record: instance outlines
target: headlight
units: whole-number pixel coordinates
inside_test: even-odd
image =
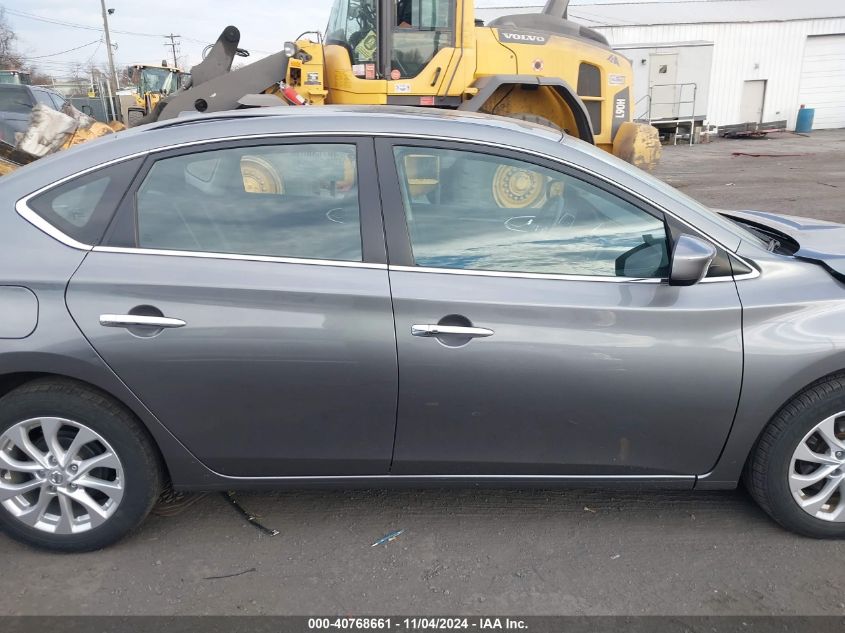
[[[299,49],[294,42],[285,42],[283,48],[284,53],[287,57],[291,58],[295,56]]]

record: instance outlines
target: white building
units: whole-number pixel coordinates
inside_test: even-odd
[[[707,90],[707,118],[712,125],[727,125],[750,122],[786,120],[789,128],[793,130],[800,105],[815,109],[815,129],[845,127],[845,0],[681,0],[662,2],[615,2],[584,4],[574,0],[569,9],[569,19],[597,30],[607,37],[612,46],[638,63],[645,64],[634,51],[661,48],[682,49],[687,44],[712,43],[712,65]],[[486,21],[503,15],[541,11],[543,1],[516,2],[505,0],[477,0],[476,16]],[[676,82],[694,81],[684,75],[684,69],[679,67]],[[637,95],[648,94],[648,87],[637,85]]]

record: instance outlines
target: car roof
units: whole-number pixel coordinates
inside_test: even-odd
[[[0,83],[0,90],[15,91],[26,92],[31,90],[32,86],[22,84]]]
[[[459,141],[472,141],[554,154],[564,137],[562,131],[520,120],[467,112],[423,108],[380,106],[283,106],[268,108],[256,108],[199,115],[195,113],[126,130],[84,143],[43,158],[12,174],[16,177],[23,172],[37,179],[35,172],[50,172],[51,178],[58,179],[91,167],[137,155],[183,146],[233,139],[285,136],[362,136],[371,135],[428,138]]]
[[[312,123],[319,119],[345,121],[353,126],[362,119],[378,119],[387,132],[419,132],[420,121],[455,124],[464,124],[527,133],[538,137],[557,141],[561,140],[563,133],[552,128],[514,118],[501,117],[485,113],[407,106],[362,106],[348,105],[306,106],[298,107],[281,105],[277,107],[253,108],[206,114],[184,113],[177,118],[159,122],[146,126],[147,131],[169,127],[257,118],[276,118],[280,120],[302,118]]]

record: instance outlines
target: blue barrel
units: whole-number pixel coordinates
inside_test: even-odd
[[[810,133],[813,128],[815,109],[811,108],[806,108],[802,106],[798,113],[795,130],[798,133]]]

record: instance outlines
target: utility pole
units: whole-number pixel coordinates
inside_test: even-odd
[[[110,87],[113,83],[114,87],[113,94],[119,89],[119,83],[114,63],[113,52],[110,36],[108,20],[108,15],[114,11],[112,8],[107,10],[105,0],[100,0],[104,27],[105,38],[107,49],[109,68],[109,78],[107,83],[110,84],[109,88],[109,92],[112,93],[112,91]]]
[[[170,40],[170,44],[166,43],[164,47],[170,47],[172,51],[173,61],[173,66],[174,68],[178,67],[177,60],[176,52],[176,48],[179,43],[174,40],[177,38],[182,36],[178,35],[175,35],[171,33],[171,34],[163,36]]]

